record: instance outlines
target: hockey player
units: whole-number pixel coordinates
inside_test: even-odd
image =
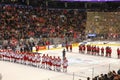
[[[120,58],[120,49],[118,47],[117,49],[117,54],[119,60]]]
[[[118,58],[120,59],[120,50],[119,48]]]
[[[72,52],[72,44],[70,44],[70,52]]]
[[[63,67],[63,72],[67,72],[68,63],[68,59],[67,61],[66,56],[63,61],[63,65],[62,63]]]
[[[4,56],[4,50],[2,49],[0,50],[1,60],[5,60],[4,59],[5,54]]]
[[[52,61],[53,67],[54,72],[56,69],[57,58],[54,56],[53,55]]]
[[[82,47],[83,46],[79,45],[79,53],[83,52],[82,51]]]
[[[14,62],[15,60],[15,52],[12,52],[11,55],[11,62]]]
[[[7,61],[6,60],[6,56],[7,54],[5,49],[3,49],[3,60]]]
[[[41,68],[45,68],[45,56],[46,58],[45,54],[43,54],[42,59],[42,64]]]
[[[49,64],[48,69],[51,70],[52,70],[52,64],[53,66],[52,61],[52,56],[50,56],[49,59],[48,66]]]
[[[31,65],[35,67],[37,67],[37,54],[33,53],[29,53],[32,55],[30,55],[31,59],[30,64]]]
[[[24,54],[25,56],[24,52],[21,52],[21,58],[20,56],[21,60],[21,64],[24,64]]]
[[[32,65],[32,54],[30,53],[26,54],[28,55],[27,65],[33,66]]]
[[[89,54],[89,45],[86,46],[87,50],[87,54]]]
[[[96,47],[96,55],[100,56],[99,55],[100,48],[99,47],[100,46]]]
[[[108,51],[108,57],[112,58],[111,57],[111,55],[112,51],[111,46]]]
[[[59,73],[61,70],[61,60],[59,56],[57,59],[57,64],[56,68]]]
[[[28,61],[28,53],[26,51],[24,54],[24,64],[27,65]]]
[[[48,53],[45,58],[46,68],[47,69],[49,69],[49,58]]]
[[[96,55],[97,51],[97,47],[96,46],[92,47],[94,48],[94,54],[92,55]]]
[[[87,54],[90,54],[92,50],[92,49],[91,45],[87,45]]]
[[[109,47],[106,47],[106,57],[108,57],[109,51]]]
[[[2,50],[0,48],[0,60],[2,60]]]
[[[37,64],[36,64],[39,69],[40,66],[41,58],[40,54],[37,54],[36,61]]]
[[[16,62],[19,63],[20,59],[20,51],[16,51],[15,55],[16,53]]]
[[[91,46],[91,51],[92,55],[96,55],[96,46]]]
[[[102,46],[101,51],[101,56],[104,56],[104,48]]]
[[[84,44],[83,46],[82,44],[82,53],[85,53],[85,49],[86,49]]]
[[[70,50],[68,50],[69,46],[70,45],[66,44],[66,50],[68,51]]]

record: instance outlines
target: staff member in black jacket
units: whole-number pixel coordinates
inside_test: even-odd
[[[66,57],[66,52],[64,48],[62,53],[63,59]]]

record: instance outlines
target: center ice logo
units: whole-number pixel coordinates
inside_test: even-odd
[[[98,62],[98,61],[90,59],[86,59],[74,58],[68,58],[68,63],[71,64],[80,64],[84,63],[91,64],[97,64]]]

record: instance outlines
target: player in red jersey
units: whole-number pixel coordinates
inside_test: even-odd
[[[79,45],[79,53],[83,52],[82,51],[82,47],[83,46]]]
[[[92,50],[92,46],[91,45],[87,45],[87,54],[90,54]]]
[[[95,45],[94,47],[94,55],[96,55],[97,51],[97,47]]]
[[[120,60],[120,50],[119,48],[118,57]]]
[[[93,46],[91,47],[92,55],[96,55],[96,46]]]
[[[101,51],[101,56],[104,56],[104,48],[102,46]]]
[[[96,47],[96,55],[100,56],[99,55],[100,48],[99,47],[100,46]]]
[[[69,51],[68,49],[69,45],[67,43],[66,45],[66,50]]]
[[[28,54],[29,53],[25,52],[24,59],[24,64],[26,65],[28,62]]]
[[[72,44],[70,44],[70,52],[72,52]]]
[[[120,49],[118,47],[117,49],[117,54],[119,60],[120,58]]]
[[[63,65],[62,63],[63,67],[63,72],[67,72],[68,63],[68,59],[67,61],[66,56],[63,61]]]
[[[85,49],[86,49],[85,45],[82,45],[82,53],[85,53]]]
[[[106,57],[108,57],[109,51],[109,47],[106,47]]]
[[[108,51],[108,57],[112,57],[111,56],[112,51],[111,46]]]

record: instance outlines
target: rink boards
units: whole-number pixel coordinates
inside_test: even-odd
[[[103,46],[120,46],[120,42],[118,41],[89,41],[91,42],[80,42],[80,44],[84,44],[85,43],[85,45],[90,45]]]
[[[120,41],[82,41],[84,42],[77,43],[73,43],[72,45],[73,47],[77,47],[82,44],[86,45],[90,45],[103,46],[118,46],[119,48],[120,44]],[[37,52],[40,52],[44,50],[50,50],[63,49],[66,47],[61,44],[56,44],[54,45],[40,46],[39,47],[38,51]],[[34,46],[32,51],[35,52],[36,52],[36,46],[35,48]]]

